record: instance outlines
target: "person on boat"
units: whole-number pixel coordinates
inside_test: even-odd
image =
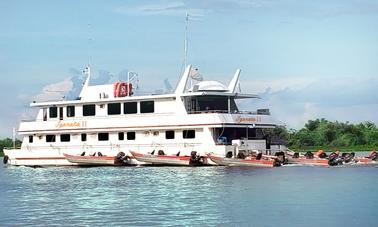
[[[319,158],[326,158],[327,156],[324,150],[321,149],[317,151],[316,156]]]

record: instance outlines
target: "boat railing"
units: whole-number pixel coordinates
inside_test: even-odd
[[[238,111],[218,110],[201,110],[199,111],[188,111],[188,114],[201,114],[214,113],[231,114],[242,114],[259,115],[270,115],[269,111],[258,111],[260,110],[254,111]]]

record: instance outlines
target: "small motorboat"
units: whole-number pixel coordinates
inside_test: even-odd
[[[200,156],[198,155],[196,151],[192,151],[190,156],[180,156],[180,152],[175,155],[165,155],[163,151],[159,150],[157,155],[153,153],[149,154],[144,154],[133,151],[129,151],[134,157],[137,161],[142,162],[146,164],[161,165],[185,166],[197,166],[206,165],[207,161],[206,157]]]
[[[376,151],[371,151],[373,152],[370,152],[369,156],[365,157],[357,157],[355,158],[356,164],[370,165],[374,165],[378,164],[378,155]]]
[[[77,155],[63,154],[64,156],[69,162],[74,163],[78,165],[91,166],[114,166],[129,165],[130,163],[129,164],[130,157],[126,156],[124,152],[120,152],[115,156],[110,156],[102,155],[101,152],[95,152],[94,154],[90,155],[85,155],[85,152],[81,153],[83,154]]]
[[[348,153],[343,153],[339,156],[340,152],[338,151],[334,152],[328,155],[322,150],[318,150],[314,155],[312,152],[306,152],[305,154],[301,155],[297,152],[293,153],[288,152],[287,154],[288,160],[288,164],[298,164],[302,165],[319,166],[334,166],[355,163],[356,161],[354,152]]]
[[[240,158],[236,157],[237,158],[229,157],[231,158],[225,157],[220,157],[212,154],[208,154],[209,159],[218,165],[227,166],[240,166],[261,167],[271,167],[280,166],[284,163],[276,156],[265,156],[261,155],[256,157],[250,156]]]

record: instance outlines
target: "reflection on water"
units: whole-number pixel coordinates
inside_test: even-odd
[[[301,226],[376,226],[375,211],[378,207],[378,193],[374,193],[378,188],[377,167],[333,168],[311,167],[286,167],[270,169],[261,169],[230,167],[137,167],[115,168],[111,167],[81,168],[46,168],[6,167],[0,166],[1,210],[0,215],[1,225],[78,225],[85,226],[100,225],[113,226],[126,225],[131,226],[144,225],[208,225]]]

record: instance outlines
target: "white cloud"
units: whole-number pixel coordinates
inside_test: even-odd
[[[356,122],[373,121],[378,125],[378,94],[375,90],[378,85],[378,78],[370,78],[366,79],[354,78],[349,78],[308,80],[291,78],[291,79],[270,80],[255,82],[249,82],[244,86],[244,90],[256,90],[263,99],[259,100],[249,100],[241,103],[243,109],[270,108],[273,117],[289,126],[293,128],[301,128],[309,119],[324,118],[331,120]]]
[[[60,100],[64,99],[64,96],[72,89],[73,85],[71,78],[67,78],[63,80],[63,81],[45,86],[40,93],[33,97],[33,101],[40,102],[45,101]]]
[[[202,16],[207,13],[219,11],[242,10],[254,8],[259,8],[268,5],[273,1],[269,0],[209,0],[205,1],[199,0],[185,0],[181,1],[157,1],[153,4],[142,4],[134,6],[127,5],[119,6],[114,9],[114,12],[124,14],[131,14],[164,15],[172,15],[181,16],[188,12],[194,16]]]

